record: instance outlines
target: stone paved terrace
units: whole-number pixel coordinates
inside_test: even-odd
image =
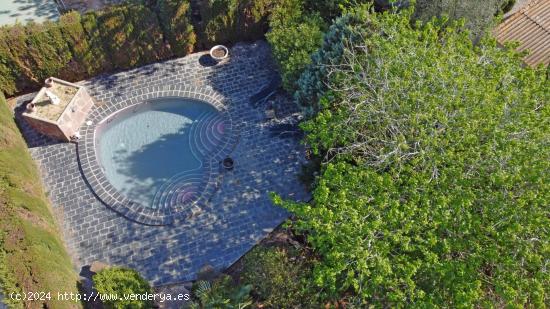
[[[167,226],[153,226],[136,223],[119,215],[99,200],[83,176],[78,154],[77,144],[57,142],[35,133],[20,117],[20,108],[16,109],[16,115],[33,157],[37,162],[42,173],[44,183],[63,231],[64,237],[76,265],[79,269],[96,261],[135,268],[155,285],[183,282],[194,279],[202,266],[209,265],[219,269],[227,268],[288,217],[287,212],[271,204],[268,193],[274,191],[292,199],[305,200],[308,196],[297,178],[305,154],[298,139],[282,135],[274,127],[296,122],[296,108],[282,95],[277,96],[275,102],[268,102],[258,107],[251,107],[248,99],[276,76],[268,46],[264,41],[251,44],[240,44],[232,48],[228,62],[215,65],[206,53],[200,53],[82,82],[96,101],[89,118],[94,120],[105,111],[118,110],[117,102],[146,88],[157,92],[175,87],[197,88],[203,91],[217,93],[225,98],[226,106],[239,126],[238,138],[230,155],[236,161],[234,170],[223,173],[211,198],[194,217],[179,219]],[[266,116],[266,104],[273,104],[276,120]],[[30,96],[18,98],[18,106],[22,105]],[[80,128],[85,135],[86,128]]]

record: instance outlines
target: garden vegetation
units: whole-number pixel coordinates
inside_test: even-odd
[[[45,294],[43,299],[27,303],[25,308],[78,308],[81,304],[68,301],[57,301],[57,292],[77,293],[77,277],[61,239],[45,195],[42,189],[39,173],[28,151],[25,143],[14,121],[12,112],[8,107],[2,94],[0,93],[0,231],[0,284],[4,297],[3,301],[7,303],[10,308],[23,308],[23,301],[19,301],[9,298],[10,293],[39,292],[39,291],[50,292],[49,297]]]
[[[550,255],[549,211],[550,139],[550,83],[543,68],[533,69],[524,66],[519,55],[509,48],[498,48],[494,39],[486,36],[475,46],[463,21],[455,22],[445,17],[424,23],[414,20],[413,9],[373,14],[368,6],[359,8],[335,21],[325,38],[325,43],[299,81],[298,97],[311,116],[302,126],[306,133],[306,143],[324,162],[313,192],[313,201],[308,203],[274,200],[297,215],[292,227],[306,235],[308,244],[320,258],[314,269],[312,279],[327,299],[349,298],[349,302],[358,306],[395,307],[413,306],[422,307],[543,307],[550,302],[550,273],[547,268]]]
[[[190,0],[158,0],[145,3],[140,1],[130,1],[121,5],[110,6],[100,11],[92,11],[81,15],[76,12],[70,12],[61,16],[58,22],[31,23],[0,27],[0,90],[7,95],[12,95],[36,90],[41,86],[45,78],[55,76],[68,81],[77,81],[106,72],[127,69],[170,58],[184,56],[194,50],[196,46],[203,48],[211,47],[217,43],[235,43],[239,41],[261,39],[268,27],[267,17],[272,7],[271,1],[231,0],[201,1],[201,6],[196,9],[199,14],[198,21],[192,20]]]
[[[290,225],[302,247],[258,247],[242,259],[243,270],[236,278],[223,277],[194,284],[194,306],[218,308],[257,305],[278,308],[302,308],[341,304],[348,308],[381,307],[546,307],[550,302],[550,251],[549,214],[550,136],[550,86],[548,69],[525,67],[511,46],[497,47],[488,30],[496,15],[510,9],[514,0],[467,1],[451,0],[400,1],[395,7],[384,1],[339,0],[217,0],[194,2],[186,0],[161,0],[123,4],[83,15],[74,12],[63,15],[59,22],[0,27],[0,90],[10,95],[33,90],[51,75],[74,81],[110,71],[126,69],[192,52],[221,43],[228,44],[262,38],[265,32],[282,76],[284,88],[303,109],[305,140],[314,157],[309,168],[313,200],[305,204],[274,197],[274,201],[294,213]],[[74,290],[75,276],[38,183],[40,179],[4,102],[0,102],[0,206],[4,214],[0,219],[0,283],[5,291]],[[106,293],[126,291],[150,291],[150,286],[132,270],[111,268],[93,277],[98,290]],[[151,303],[131,303],[124,306],[149,308]]]
[[[151,295],[153,292],[151,287],[147,281],[141,277],[137,271],[131,269],[119,267],[112,267],[101,270],[93,276],[94,287],[100,295],[106,295],[103,306],[110,309],[122,309],[126,308],[141,309],[148,309],[153,308],[153,302],[148,300],[140,299],[144,295]],[[135,299],[129,296],[134,295]]]

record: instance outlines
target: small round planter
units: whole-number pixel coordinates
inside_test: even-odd
[[[26,109],[28,113],[29,112],[31,113],[35,111],[36,109],[36,105],[33,103],[29,103],[26,105]]]
[[[49,88],[53,86],[53,79],[51,78],[47,78],[45,81],[45,86]]]
[[[220,61],[225,59],[229,56],[229,52],[228,48],[222,45],[216,45],[210,49],[210,56],[217,61]]]
[[[228,157],[222,161],[222,166],[227,170],[232,170],[234,167],[234,160],[232,158]]]

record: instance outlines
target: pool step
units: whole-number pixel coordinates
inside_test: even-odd
[[[201,115],[193,124],[191,128],[190,139],[190,147],[198,152],[199,156],[207,156],[219,148],[219,146],[223,144],[226,127],[227,125],[222,117],[217,114],[208,114],[204,115]]]
[[[171,209],[175,204],[186,203],[190,203],[201,195],[201,189],[204,185],[204,174],[201,169],[198,170],[188,171],[175,175],[163,184],[156,193],[153,202],[153,207],[159,209]]]
[[[206,202],[210,195],[216,190],[215,179],[210,179],[215,177],[213,168],[218,168],[217,165],[212,166],[212,164],[220,160],[220,153],[224,151],[230,143],[235,142],[234,138],[230,138],[231,123],[220,114],[207,112],[199,116],[191,125],[189,133],[189,147],[194,156],[201,161],[201,167],[195,170],[183,172],[175,175],[164,183],[155,194],[153,201],[153,207],[158,210],[165,211],[172,214],[180,213],[185,214],[191,211],[196,204]]]

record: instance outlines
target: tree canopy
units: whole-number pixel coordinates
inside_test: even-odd
[[[332,30],[347,29],[346,35],[336,35],[332,45],[326,42],[322,49],[339,51],[338,58],[319,57],[302,76],[302,90],[321,85],[313,92],[301,91],[301,100],[318,110],[303,124],[307,143],[325,162],[310,204],[274,199],[296,215],[295,228],[305,234],[309,243],[321,258],[315,269],[315,283],[330,296],[352,292],[358,303],[385,306],[444,306],[459,307],[507,305],[541,307],[550,302],[550,213],[548,209],[550,164],[550,84],[543,69],[525,68],[513,49],[497,47],[495,40],[485,36],[476,46],[472,42],[463,22],[451,22],[447,19],[434,19],[426,23],[412,22],[412,12],[368,14],[366,7],[350,13],[368,15],[352,26]],[[324,75],[322,82],[314,77]],[[348,15],[335,22],[340,24]]]

